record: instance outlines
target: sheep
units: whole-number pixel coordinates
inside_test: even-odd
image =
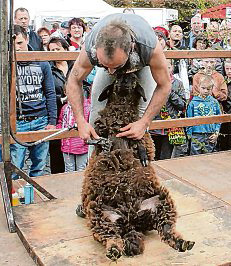
[[[82,204],[83,212],[88,220],[88,225],[91,229],[94,239],[102,243],[106,248],[106,256],[114,262],[122,256],[120,255],[133,256],[143,253],[144,249],[144,232],[156,229],[161,239],[171,247],[181,252],[192,249],[195,242],[183,240],[180,234],[176,232],[175,227],[177,215],[176,209],[168,190],[160,184],[153,167],[150,163],[154,156],[154,149],[152,140],[147,132],[141,140],[134,140],[126,138],[116,138],[115,136],[121,127],[139,119],[138,108],[139,101],[142,96],[145,101],[144,89],[140,86],[137,76],[133,73],[128,74],[119,75],[113,80],[112,84],[105,88],[99,97],[99,101],[107,100],[106,107],[99,113],[99,117],[95,122],[95,129],[98,135],[111,141],[111,146],[109,151],[104,151],[100,145],[96,146],[95,150],[84,173],[84,178],[82,190]]]

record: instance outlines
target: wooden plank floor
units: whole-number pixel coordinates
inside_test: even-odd
[[[179,253],[160,241],[158,235],[154,231],[147,234],[145,240],[145,254],[131,258],[124,257],[118,261],[116,265],[151,265],[155,266],[172,265],[218,265],[231,262],[231,207],[230,203],[231,179],[231,166],[230,162],[231,156],[230,152],[223,153],[155,162],[154,166],[163,183],[170,191],[175,201],[179,215],[177,230],[182,233],[185,239],[196,241],[195,247],[190,251],[185,253]],[[14,208],[16,220],[20,237],[24,242],[31,255],[38,265],[64,265],[112,265],[105,256],[105,248],[93,240],[90,232],[86,225],[86,220],[75,216],[75,208],[80,199],[82,173],[74,173],[40,177],[36,180],[58,199],[25,206],[19,206]]]
[[[8,227],[7,226],[6,217],[4,211],[2,196],[1,189],[0,190],[0,265],[3,266],[34,266],[35,264],[28,254],[24,247],[23,246],[17,234],[15,233],[9,233]]]
[[[231,185],[231,151],[226,152],[222,152],[209,154],[210,155],[191,156],[187,158],[181,158],[168,160],[164,160],[156,162],[157,165],[164,169],[166,176],[168,171],[172,176],[183,181],[188,182],[203,190],[207,191],[216,197],[230,204],[231,204],[231,195],[230,191]]]

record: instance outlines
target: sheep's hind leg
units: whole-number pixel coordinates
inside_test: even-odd
[[[124,242],[124,249],[123,251],[126,256],[133,256],[138,255],[142,253],[143,253],[144,249],[144,238],[143,234],[138,232],[134,230],[133,230],[126,234],[125,234],[123,238]]]
[[[111,239],[107,239],[106,242],[106,256],[113,261],[116,261],[121,257],[123,249],[123,240],[120,238],[113,238]]]
[[[91,225],[94,239],[102,243],[106,246],[106,256],[113,261],[117,261],[122,255],[124,244],[123,240],[121,237],[122,228],[118,225],[116,221],[122,217],[115,212],[113,211],[99,211],[99,209],[96,211],[91,210],[90,221]]]
[[[185,252],[187,250],[191,250],[196,242],[183,240],[179,233],[176,232],[175,227],[177,216],[177,215],[174,203],[167,189],[163,187],[161,187],[159,193],[159,203],[156,209],[156,215],[155,220],[156,224],[155,228],[158,232],[161,238],[161,240],[167,243],[173,248],[181,252]]]

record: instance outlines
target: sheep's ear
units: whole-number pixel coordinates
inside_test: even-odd
[[[145,95],[145,93],[143,87],[142,87],[138,84],[136,87],[137,92],[140,94],[144,101],[145,103],[147,100],[147,99]]]
[[[107,99],[108,99],[110,92],[113,88],[114,84],[113,82],[112,84],[111,84],[104,88],[100,95],[98,99],[99,102],[101,102]]]

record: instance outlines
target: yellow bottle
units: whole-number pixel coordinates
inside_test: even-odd
[[[12,194],[12,206],[18,206],[20,204],[19,197],[17,192],[16,192]]]

